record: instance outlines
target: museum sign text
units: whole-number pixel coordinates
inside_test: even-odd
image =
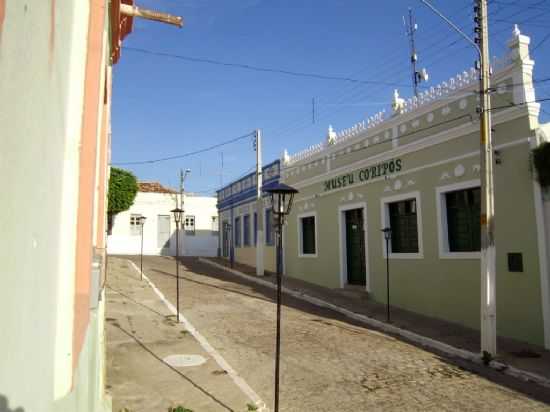
[[[352,185],[358,182],[365,182],[372,179],[392,174],[401,171],[402,167],[402,159],[395,159],[365,168],[324,181],[324,191],[328,191],[341,188]]]

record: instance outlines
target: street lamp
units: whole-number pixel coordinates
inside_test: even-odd
[[[139,219],[139,223],[141,230],[141,245],[140,264],[140,272],[141,280],[143,280],[143,230],[145,222],[147,218],[144,216],[140,216]]]
[[[170,211],[173,213],[176,224],[176,274],[177,284],[176,288],[177,296],[177,321],[179,324],[179,300],[180,302],[179,295],[179,233],[180,223],[182,219],[183,211],[181,208],[178,207]]]
[[[386,243],[386,262],[387,280],[386,284],[387,288],[387,301],[386,306],[387,318],[387,322],[390,323],[390,299],[389,264],[389,256],[390,250],[389,245],[392,235],[392,230],[389,226],[381,230],[383,232]]]
[[[270,195],[272,211],[277,220],[277,310],[276,341],[275,376],[275,404],[274,411],[278,412],[279,408],[279,376],[280,342],[281,296],[282,282],[282,228],[284,221],[284,217],[289,214],[292,206],[293,197],[299,191],[292,187],[279,182],[264,189]]]

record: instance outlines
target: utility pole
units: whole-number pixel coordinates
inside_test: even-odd
[[[490,113],[490,68],[488,40],[487,0],[475,0],[474,12],[475,30],[476,36],[473,40],[426,0],[419,0],[445,21],[471,44],[476,49],[479,59],[476,63],[476,68],[479,72],[480,113],[480,157],[481,191],[481,212],[480,216],[481,238],[481,351],[485,359],[489,360],[497,354],[496,315],[496,264],[494,202],[494,184],[492,135]]]
[[[484,355],[494,357],[497,351],[496,344],[496,254],[494,232],[495,228],[494,205],[494,194],[493,151],[490,112],[490,69],[487,12],[487,0],[477,0],[474,8],[475,32],[477,36],[474,41],[480,45],[480,101],[481,105],[480,114],[480,145],[481,159],[480,163],[481,173],[481,216],[480,220],[481,226],[481,350]]]
[[[256,196],[256,268],[256,273],[259,277],[264,275],[264,230],[263,232],[264,218],[262,196],[262,185],[263,181],[262,170],[261,141],[261,130],[257,129],[255,132],[255,139],[254,146],[256,153],[256,187],[257,191]]]
[[[415,40],[414,36],[417,29],[417,25],[414,21],[413,13],[411,8],[408,9],[409,14],[409,18],[407,30],[407,34],[409,38],[411,56],[410,57],[412,71],[413,91],[415,96],[418,96],[418,86],[419,80],[417,74],[416,68],[417,56],[415,46]]]
[[[185,179],[187,176],[191,171],[190,169],[185,169],[187,170],[180,169],[180,202],[178,207],[183,210],[182,211],[182,225],[185,225],[185,220],[184,201],[184,183]],[[184,247],[185,249],[185,244]]]
[[[419,70],[418,72],[417,67],[418,56],[416,52],[415,37],[415,33],[418,27],[414,19],[412,8],[408,8],[408,24],[405,20],[405,16],[403,19],[404,24],[407,29],[407,35],[409,39],[410,53],[410,58],[412,73],[412,77],[413,91],[415,96],[418,97],[418,91],[420,83],[428,80],[428,75],[426,69]]]
[[[177,206],[182,209],[183,209],[183,202],[184,184],[184,174],[183,169],[180,169],[180,204]]]

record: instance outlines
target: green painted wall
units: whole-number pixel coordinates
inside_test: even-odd
[[[315,179],[306,167],[305,173],[286,175],[285,183],[298,185],[300,192],[296,199],[286,230],[285,262],[287,275],[332,288],[340,287],[340,251],[339,206],[365,202],[367,206],[367,229],[368,266],[372,299],[385,304],[386,288],[386,269],[383,247],[381,198],[419,191],[422,226],[423,257],[416,259],[390,259],[392,304],[402,308],[476,328],[480,327],[480,258],[465,259],[441,258],[439,254],[436,187],[479,179],[479,133],[475,131],[476,125],[468,121],[463,124],[465,133],[460,137],[416,151],[395,155],[402,160],[403,170],[399,173],[327,192],[323,183],[324,177]],[[497,334],[543,345],[543,327],[537,238],[532,177],[530,167],[529,144],[525,139],[535,134],[529,127],[529,119],[525,114],[521,117],[495,122],[495,146],[504,145],[499,151],[501,163],[495,166],[496,242],[497,248]],[[315,211],[317,215],[317,257],[298,257],[298,214]],[[507,263],[507,252],[523,253],[524,273],[509,273]],[[341,162],[347,159],[349,169],[327,174],[328,179],[361,168],[349,165],[358,160],[357,153],[350,153],[350,160],[343,156]],[[436,114],[432,123],[437,123],[441,114]],[[364,150],[363,157],[371,156],[371,152]],[[357,144],[356,139],[349,144],[350,148]],[[383,161],[375,158],[373,165]],[[338,152],[345,152],[345,144]],[[286,171],[297,170],[291,166]]]

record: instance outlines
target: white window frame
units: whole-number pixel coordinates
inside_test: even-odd
[[[196,216],[194,215],[185,215],[183,218],[183,229],[185,234],[187,235],[194,236],[196,233]],[[188,219],[192,219],[193,224],[188,226],[187,221]]]
[[[417,224],[418,244],[418,253],[395,253],[390,250],[389,258],[394,259],[423,259],[424,257],[423,241],[421,196],[419,191],[415,191],[387,197],[380,198],[381,206],[381,229],[388,227],[390,227],[389,204],[400,201],[412,199],[415,199],[416,203]],[[383,257],[387,257],[386,241],[382,232],[380,233],[382,244]],[[391,250],[391,239],[389,245]]]
[[[298,258],[317,258],[318,256],[319,245],[318,242],[318,225],[319,223],[316,210],[309,212],[305,212],[297,215],[297,220],[298,242]],[[303,237],[302,224],[301,220],[308,217],[314,217],[315,247],[315,254],[306,254],[302,253],[303,247]]]
[[[481,252],[451,252],[449,249],[447,212],[446,201],[446,193],[467,189],[478,187],[481,187],[480,180],[476,179],[453,184],[436,187],[435,191],[438,231],[438,239],[439,259],[480,259],[481,255]]]
[[[138,213],[131,213],[130,216],[130,236],[140,236],[141,232],[141,227],[140,229],[141,224],[141,220],[140,220],[143,216],[142,214]],[[134,231],[138,231],[136,232],[134,234]]]

